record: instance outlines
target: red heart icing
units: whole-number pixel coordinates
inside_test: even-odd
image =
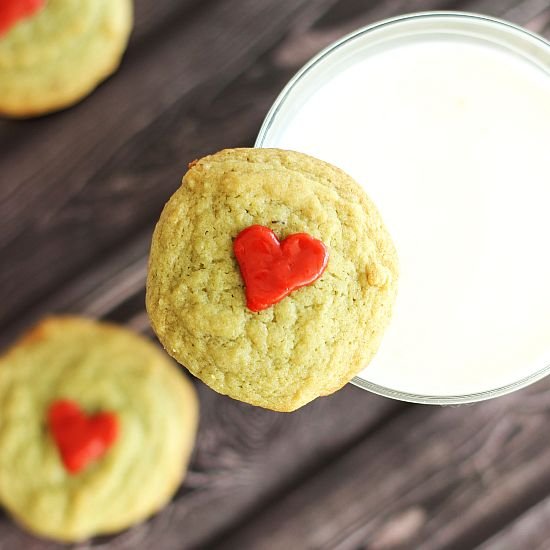
[[[0,35],[5,33],[20,20],[29,17],[45,5],[45,0],[0,0]]]
[[[328,263],[328,251],[322,242],[305,233],[292,234],[281,242],[270,228],[258,225],[252,225],[239,233],[233,243],[234,252],[245,284],[247,307],[256,313],[279,302],[296,289],[311,284],[321,277]]]
[[[87,466],[90,462],[101,458],[114,443],[118,434],[118,419],[114,413],[106,412],[98,413],[90,416],[85,413],[76,402],[69,400],[57,400],[50,405],[48,413],[48,422],[50,431],[57,446],[66,469],[72,474],[76,474]]]

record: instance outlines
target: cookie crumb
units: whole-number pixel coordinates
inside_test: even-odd
[[[387,285],[390,275],[389,271],[385,267],[375,263],[372,263],[367,265],[366,269],[367,281],[369,285],[374,287],[381,288]]]

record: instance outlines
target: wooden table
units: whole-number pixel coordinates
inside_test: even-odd
[[[139,331],[149,331],[144,308],[144,282],[151,231],[165,201],[178,186],[188,161],[224,147],[251,145],[266,112],[285,82],[310,56],[335,39],[360,26],[400,13],[433,9],[470,10],[506,18],[550,37],[550,0],[391,0],[136,0],[136,27],[121,70],[84,102],[70,110],[33,121],[0,121],[0,344],[4,346],[33,321],[50,312],[75,312],[120,322]],[[362,549],[435,549],[532,550],[550,548],[550,385],[550,378],[520,392],[482,404],[452,408],[412,406],[377,397],[352,386],[290,414],[279,414],[248,406],[216,394],[198,382],[202,414],[199,435],[190,473],[172,503],[150,521],[124,533],[76,546],[123,550],[213,548],[237,550]],[[50,550],[59,546],[30,537],[3,516],[0,521],[0,550]]]

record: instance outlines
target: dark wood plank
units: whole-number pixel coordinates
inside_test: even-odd
[[[473,0],[469,1],[459,0],[397,0],[390,2],[374,2],[367,10],[363,0],[349,0],[339,2],[312,26],[308,20],[296,26],[274,54],[278,65],[297,68],[323,48],[344,35],[362,26],[368,25],[384,19],[413,12],[438,10],[463,11],[472,11],[498,17],[506,18],[521,24],[528,24],[532,19],[528,13],[537,13],[541,8],[534,5],[520,6],[528,2],[544,3],[546,0],[526,0],[522,2],[515,0]]]
[[[295,69],[304,64],[307,60],[334,41],[348,33],[362,27],[384,19],[417,11],[442,10],[452,10],[465,3],[463,1],[449,0],[395,0],[391,2],[373,2],[366,10],[364,1],[358,0],[349,0],[339,2],[312,26],[311,21],[304,21],[291,32],[275,53],[275,58],[277,65],[291,67]]]
[[[547,4],[546,8],[540,11],[537,10],[533,16],[525,23],[526,28],[532,31],[540,34],[546,37],[550,37],[550,5]]]
[[[522,24],[518,21],[513,19],[513,11],[510,15],[511,11],[517,8],[517,6],[528,0],[470,0],[466,2],[465,1],[463,9],[465,10],[488,15],[505,19],[512,20],[517,23]]]
[[[288,495],[231,536],[227,535],[216,548],[263,549],[275,550],[288,548],[300,540],[301,548],[336,549],[420,548],[428,550],[474,548],[550,491],[550,443],[544,435],[550,413],[550,381],[546,380],[533,387],[510,396],[477,405],[451,408],[415,407],[405,409],[402,415],[359,444],[355,449],[332,464],[314,478],[297,487]],[[544,526],[546,535],[550,535],[550,526]]]
[[[549,6],[547,0],[522,0],[524,1],[518,2],[504,13],[504,18],[524,26],[529,26],[535,19],[548,10]]]
[[[550,498],[546,498],[532,508],[528,510],[508,526],[476,549],[479,550],[515,550],[519,549],[538,550],[547,550],[549,545],[550,525]]]
[[[175,24],[180,24],[185,19],[191,19],[197,11],[205,8],[210,0],[134,0],[134,26],[131,37],[131,47],[142,42],[145,38],[151,40],[169,26]]]

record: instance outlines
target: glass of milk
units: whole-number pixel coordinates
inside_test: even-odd
[[[333,44],[310,61],[287,85],[267,116],[256,143],[260,147],[278,147],[305,152],[341,167],[360,183],[379,208],[399,252],[401,277],[393,318],[376,357],[352,382],[356,385],[382,395],[413,402],[444,404],[466,403],[502,395],[536,381],[550,372],[550,42],[507,22],[475,14],[429,12],[396,18],[358,30]]]

